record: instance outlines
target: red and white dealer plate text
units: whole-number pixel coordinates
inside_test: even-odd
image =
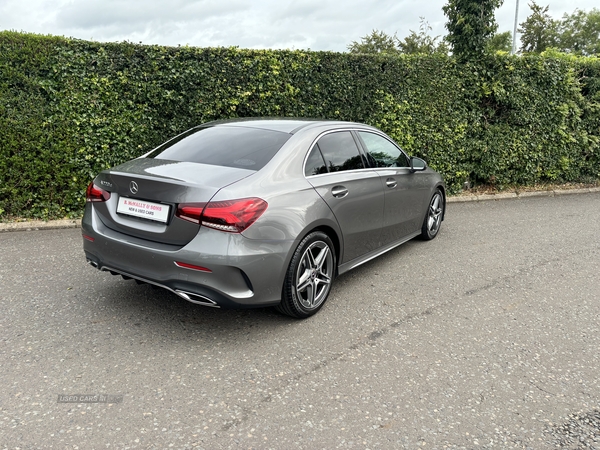
[[[170,206],[168,205],[133,199],[125,197],[120,197],[118,202],[117,211],[119,213],[165,223],[168,221]]]

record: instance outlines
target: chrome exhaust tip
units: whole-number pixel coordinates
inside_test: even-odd
[[[176,290],[151,280],[140,277],[110,267],[104,266],[100,269],[103,271],[107,271],[114,275],[121,275],[125,279],[134,279],[137,283],[142,284],[147,283],[167,290],[174,293],[189,302],[200,305],[216,308],[220,308],[220,306],[213,300],[203,295],[180,290]],[[98,268],[98,264],[91,260],[87,261],[95,267]]]
[[[199,294],[187,292],[179,290],[175,290],[175,293],[182,298],[190,302],[201,305],[206,306],[212,307],[219,308],[219,305],[214,301],[209,298]]]

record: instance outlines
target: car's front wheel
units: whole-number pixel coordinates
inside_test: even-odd
[[[281,303],[277,306],[277,310],[287,315],[297,318],[306,318],[314,314],[322,307],[330,292],[335,272],[335,266],[336,258],[332,241],[326,234],[320,231],[315,231],[306,236],[300,243],[295,251],[286,274],[283,289]]]
[[[421,238],[425,240],[431,240],[436,237],[440,229],[444,214],[445,202],[443,194],[440,189],[437,188],[431,199],[429,205],[428,210],[422,225]]]

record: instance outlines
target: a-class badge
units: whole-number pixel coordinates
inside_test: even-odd
[[[137,184],[135,181],[131,181],[129,187],[132,194],[136,194],[137,193],[139,189]]]

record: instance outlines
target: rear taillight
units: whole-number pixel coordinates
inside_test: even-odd
[[[202,213],[207,203],[191,203],[189,204],[179,204],[175,215],[180,218],[184,220],[198,224],[200,224]]]
[[[260,198],[246,198],[244,199],[200,203],[180,204],[177,209],[176,216],[182,219],[208,227],[222,231],[240,233],[254,223],[264,212],[269,204]]]
[[[88,186],[86,190],[86,202],[104,202],[110,199],[110,192],[104,190],[95,185],[92,181]]]

